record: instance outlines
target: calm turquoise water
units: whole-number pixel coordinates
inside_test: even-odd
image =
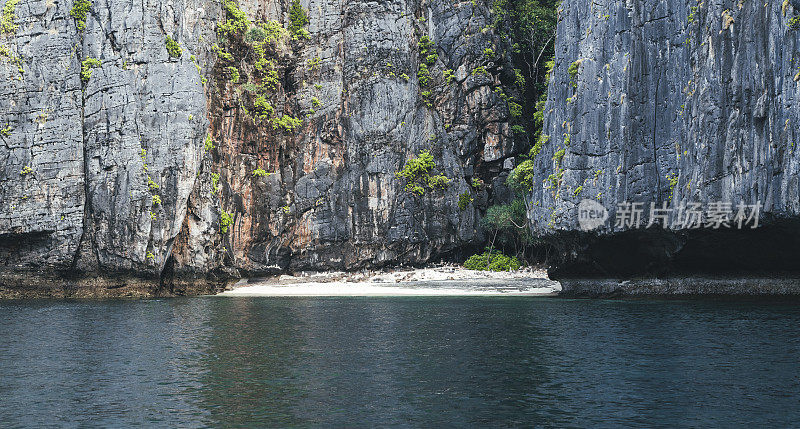
[[[693,427],[792,427],[800,422],[800,305],[778,302],[658,301],[614,301],[519,298],[232,298],[211,297],[144,301],[40,301],[0,302],[0,426],[261,426],[412,426]]]

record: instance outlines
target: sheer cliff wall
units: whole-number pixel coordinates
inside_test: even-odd
[[[502,43],[491,29],[488,6],[475,2],[303,0],[308,38],[281,32],[259,50],[243,31],[222,37],[217,29],[237,11],[244,12],[251,27],[273,23],[290,29],[290,1],[224,3],[192,0],[131,2],[126,0],[94,1],[83,19],[77,19],[73,2],[23,0],[17,3],[0,39],[5,49],[0,67],[0,109],[3,113],[0,153],[0,282],[5,290],[58,287],[67,295],[74,287],[87,285],[110,294],[180,292],[228,278],[305,269],[355,269],[397,263],[422,263],[483,242],[478,220],[489,201],[505,198],[504,179],[523,143],[511,135],[506,97],[493,89],[514,78]],[[435,157],[435,172],[451,180],[443,189],[429,189],[421,196],[407,192],[395,174],[407,160],[427,150]],[[180,56],[168,52],[167,36],[181,47]],[[459,208],[459,195],[466,193],[473,201]],[[421,83],[420,70],[425,63],[430,81]],[[433,48],[420,47],[423,35],[431,39]],[[263,94],[270,108],[256,99]],[[484,184],[472,188],[473,177]]]
[[[800,190],[798,186],[800,163],[800,7],[797,1],[598,1],[588,2],[567,0],[560,5],[555,64],[549,83],[543,134],[550,137],[537,157],[529,213],[534,232],[558,246],[563,256],[552,272],[557,276],[616,276],[659,275],[680,271],[797,271],[796,256],[800,238],[795,220],[800,212]],[[651,202],[675,208],[692,201],[706,205],[718,201],[762,205],[762,232],[708,231],[615,228],[616,206],[623,202],[642,202],[647,212]],[[579,230],[577,206],[582,199],[594,199],[610,211],[610,219],[604,226],[588,234]]]

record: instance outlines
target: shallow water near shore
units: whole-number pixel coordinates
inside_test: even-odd
[[[728,427],[737,425],[789,427],[800,418],[797,395],[800,390],[800,308],[796,302],[769,300],[651,300],[619,301],[500,296],[432,297],[204,297],[158,300],[60,301],[48,300],[0,302],[0,421],[5,426],[129,426],[135,424],[190,427],[215,426],[370,426],[374,425],[457,426],[702,426]]]

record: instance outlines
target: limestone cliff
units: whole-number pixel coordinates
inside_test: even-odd
[[[478,219],[489,200],[504,198],[503,180],[524,143],[511,136],[505,95],[494,89],[513,77],[502,43],[489,26],[489,9],[480,2],[302,0],[308,20],[292,30],[291,1],[219,2],[207,0],[85,1],[7,0],[3,18],[0,110],[3,114],[0,153],[0,282],[5,290],[56,286],[66,295],[76,286],[91,286],[108,294],[176,292],[226,278],[303,269],[349,269],[401,262],[421,263],[483,241]],[[451,180],[444,189],[429,189],[421,196],[404,191],[404,182],[394,175],[406,161],[427,149],[435,156],[435,171]],[[250,23],[243,29],[219,29],[237,21]],[[466,193],[473,201],[459,208],[459,195]],[[484,184],[473,189],[473,177]],[[244,33],[257,26],[261,33]]]
[[[529,214],[534,231],[559,247],[564,258],[554,271],[557,276],[603,276],[662,275],[683,271],[796,271],[800,193],[798,178],[800,155],[800,4],[788,0],[760,2],[733,0],[703,1],[565,1],[560,8],[555,60],[544,115],[544,144],[536,160]],[[658,228],[645,231],[614,228],[615,208],[624,201],[663,204],[675,209],[685,202],[711,203],[716,201],[761,203],[764,228],[759,232],[662,230]],[[593,234],[579,233],[577,203],[583,199],[594,199],[610,210],[611,221]]]

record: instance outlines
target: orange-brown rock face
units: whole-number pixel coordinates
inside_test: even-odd
[[[462,212],[457,204],[460,193],[492,193],[492,181],[502,185],[503,163],[514,154],[514,143],[509,134],[507,106],[495,90],[510,68],[502,57],[486,58],[483,49],[490,47],[499,52],[504,47],[486,27],[490,20],[487,9],[467,2],[441,5],[420,1],[368,2],[324,1],[307,4],[310,38],[294,37],[291,32],[257,44],[246,33],[233,36],[219,47],[223,53],[215,66],[210,99],[211,134],[214,147],[205,162],[199,182],[214,181],[212,174],[219,174],[219,191],[213,194],[210,189],[193,193],[189,206],[207,207],[209,229],[226,230],[208,251],[221,266],[238,270],[240,274],[305,269],[351,269],[397,263],[422,263],[483,240],[478,222],[482,207],[469,206]],[[395,176],[407,160],[428,149],[435,156],[435,172],[452,180],[444,190],[428,190],[421,196],[404,191],[405,183]],[[239,5],[253,23],[276,21],[289,28],[288,4],[269,1],[257,10],[246,3]],[[187,270],[207,270],[188,252],[180,255],[178,265]],[[277,125],[282,115],[303,121],[293,130]],[[229,212],[233,222],[226,229],[213,217]],[[475,176],[491,185],[477,190],[469,185]],[[423,53],[419,41],[426,35],[435,46]],[[268,64],[266,73],[253,65],[262,54]],[[259,116],[264,111],[259,96],[273,108],[267,116]],[[420,63],[428,70],[428,84],[420,73]],[[270,73],[279,80],[269,87]],[[236,68],[238,79],[231,76],[231,66]],[[486,73],[472,73],[481,65]],[[447,80],[445,70],[455,77]],[[433,51],[439,58],[427,58]]]

